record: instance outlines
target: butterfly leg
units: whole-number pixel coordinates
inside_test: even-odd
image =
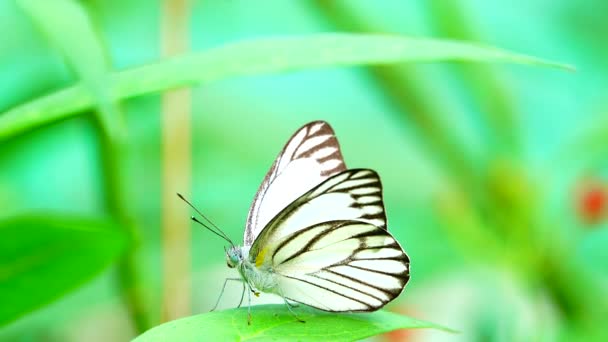
[[[296,313],[292,310],[292,307],[295,307],[295,305],[289,303],[289,301],[285,298],[283,297],[285,303],[287,307],[290,312],[298,322],[303,323],[305,323],[305,321],[299,318]]]
[[[250,291],[248,291],[248,325],[251,325],[251,294],[253,291],[250,286]]]
[[[244,299],[244,295],[246,290],[246,286],[244,282],[242,282],[242,292],[241,297],[239,302],[239,306],[238,304],[237,308],[240,308],[242,304]]]
[[[289,299],[284,298],[285,301],[293,308],[299,307],[300,304],[298,302],[292,301],[287,300]]]
[[[226,285],[228,282],[229,281],[238,281],[242,282],[242,279],[240,278],[226,278],[219,296],[217,300],[215,306],[209,311],[215,311],[217,308],[225,290]],[[241,301],[242,303],[242,298]],[[239,306],[240,308],[240,303]]]

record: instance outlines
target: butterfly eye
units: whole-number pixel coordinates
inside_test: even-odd
[[[228,267],[230,268],[234,268],[239,264],[240,258],[240,254],[238,250],[239,249],[232,248],[231,247],[226,254],[226,262]]]

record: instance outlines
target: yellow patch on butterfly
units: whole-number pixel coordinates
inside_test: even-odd
[[[262,265],[264,261],[264,257],[268,249],[264,248],[258,254],[256,258],[255,264],[258,269]]]

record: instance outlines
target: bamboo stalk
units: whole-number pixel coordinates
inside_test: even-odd
[[[163,294],[161,320],[166,321],[189,315],[191,310],[191,276],[190,225],[188,208],[176,198],[176,191],[188,195],[191,184],[191,136],[190,132],[191,94],[188,88],[163,93],[161,106],[162,172],[162,240]],[[188,51],[188,24],[189,4],[188,0],[163,0],[161,11],[161,52],[164,58]]]

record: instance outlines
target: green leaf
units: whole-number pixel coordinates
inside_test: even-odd
[[[143,66],[108,74],[105,78],[98,80],[113,101],[184,86],[206,83],[237,76],[272,73],[332,66],[344,66],[414,62],[458,61],[513,63],[573,69],[569,66],[478,44],[445,40],[413,38],[400,36],[361,34],[318,34],[298,37],[257,39],[229,44],[207,51],[180,56]],[[67,118],[95,106],[95,100],[83,82],[22,105],[0,115],[0,140],[27,130],[58,120]]]
[[[122,230],[110,221],[67,217],[63,216],[29,215],[0,220],[0,325],[5,324],[60,297],[93,277],[117,259],[125,249],[128,240]]]
[[[87,13],[81,4],[75,0],[55,0],[51,2],[34,0],[18,0],[17,2],[20,6],[31,18],[45,36],[50,44],[57,48],[73,70],[86,80],[93,82],[108,72],[110,65],[108,56]]]
[[[139,342],[162,341],[199,341],[203,339],[211,341],[246,341],[287,340],[310,341],[353,341],[399,329],[420,328],[435,328],[450,331],[442,326],[386,311],[379,311],[371,313],[350,313],[338,314],[321,311],[305,306],[300,306],[294,309],[299,318],[303,319],[305,323],[299,323],[284,305],[261,305],[251,307],[252,321],[251,325],[247,325],[247,308],[234,309],[197,315],[169,322],[156,327],[137,337],[134,341]]]
[[[24,0],[18,0],[18,4],[29,15],[52,46],[58,49],[76,75],[80,78],[94,96],[97,113],[106,131],[116,134],[122,134],[123,128],[122,115],[117,105],[110,98],[105,87],[104,77],[111,71],[111,65],[108,53],[86,10],[80,2],[75,0],[56,0],[52,1]]]

